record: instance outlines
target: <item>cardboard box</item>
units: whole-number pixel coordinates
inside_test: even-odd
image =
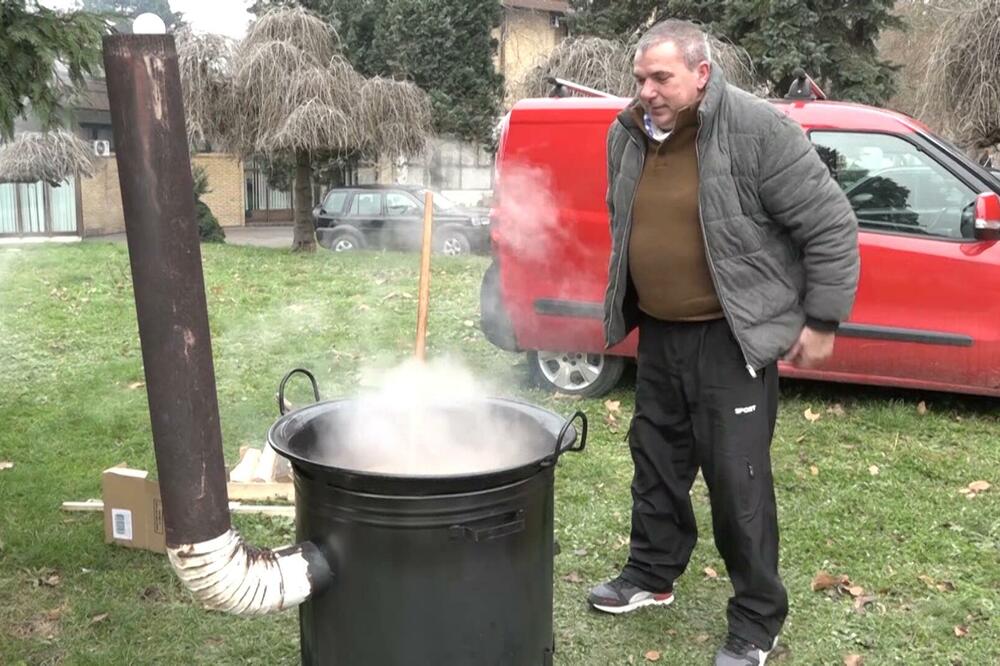
[[[105,541],[127,547],[148,550],[161,553],[165,552],[165,533],[159,487],[157,482],[148,478],[148,472],[121,466],[106,469],[102,475],[102,491],[104,507]]]

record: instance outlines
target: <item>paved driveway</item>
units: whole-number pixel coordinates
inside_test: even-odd
[[[276,248],[291,248],[293,233],[292,226],[287,226],[237,227],[225,227],[226,242],[235,245],[245,245]],[[88,242],[125,242],[125,233],[119,233],[102,236],[89,237],[84,240]]]

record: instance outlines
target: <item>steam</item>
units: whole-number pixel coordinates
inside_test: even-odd
[[[500,222],[500,234],[502,245],[528,262],[543,262],[549,257],[550,252],[568,239],[571,230],[560,224],[560,209],[554,197],[551,176],[548,170],[536,166],[514,163],[504,163],[500,168],[496,196],[496,209]]]
[[[494,231],[504,287],[507,293],[515,293],[525,300],[554,299],[599,305],[603,303],[611,241],[605,198],[606,185],[604,173],[593,169],[593,159],[580,155],[580,172],[563,174],[536,164],[527,163],[527,159],[544,160],[540,153],[534,156],[526,156],[520,161],[504,161],[498,168],[497,202],[493,212],[497,222]],[[506,305],[500,296],[483,300],[484,316],[502,320]],[[579,330],[580,320],[566,323],[571,330]],[[545,336],[556,341],[558,336]],[[538,344],[528,339],[527,345]]]
[[[513,467],[538,459],[533,444],[544,444],[541,430],[522,422],[511,422],[489,405],[485,388],[463,367],[449,360],[410,361],[387,371],[370,373],[363,381],[369,385],[356,399],[344,422],[328,422],[318,431],[320,463],[370,473],[412,476],[469,475]]]

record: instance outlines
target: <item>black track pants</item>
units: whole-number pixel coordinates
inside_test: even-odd
[[[710,491],[714,540],[727,568],[734,590],[727,612],[730,632],[766,647],[778,633],[787,614],[787,595],[778,574],[778,529],[769,451],[777,413],[778,385],[776,364],[750,375],[738,345],[724,319],[693,323],[664,322],[644,315],[640,325],[635,413],[628,440],[635,467],[632,489],[633,503],[630,555],[622,576],[650,592],[668,589],[686,568],[698,535],[689,493],[699,466]]]

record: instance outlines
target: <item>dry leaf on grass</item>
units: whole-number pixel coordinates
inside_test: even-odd
[[[873,465],[869,466],[868,470],[870,474],[870,475],[875,476],[879,474],[880,470],[878,466],[873,464]]]
[[[661,657],[661,653],[658,651],[652,650],[645,653],[644,657],[647,661],[654,662],[659,661]]]
[[[854,613],[855,612],[862,615],[866,613],[866,606],[874,602],[877,598],[873,595],[863,595],[855,597],[853,604]]]
[[[804,411],[803,415],[806,420],[810,422],[815,422],[819,420],[823,415],[812,411],[811,406]]]
[[[696,643],[702,644],[706,642],[710,639],[710,635],[704,633],[697,635],[694,639]]]
[[[582,583],[583,579],[578,572],[574,571],[562,577],[564,581],[575,584]]]
[[[588,550],[586,549],[577,549],[573,551],[573,555],[580,557],[582,557],[588,555]]]
[[[9,461],[0,461],[0,471],[10,469],[14,467],[14,463]]]
[[[928,575],[921,575],[917,578],[929,588],[936,589],[941,592],[950,592],[956,590],[954,583],[950,581],[936,581]]]
[[[472,320],[466,320],[462,322],[464,326],[467,327],[471,328],[475,326],[475,322]]]
[[[603,403],[605,407],[609,412],[616,413],[620,412],[620,401],[607,400]]]
[[[819,468],[815,465],[811,465],[809,469],[810,469],[810,474],[813,476],[818,476],[819,474]]]
[[[968,635],[969,631],[968,627],[963,625],[956,625],[953,630],[955,636],[959,638],[964,637]]]
[[[830,574],[825,571],[820,571],[815,576],[811,583],[811,590],[814,592],[837,588],[842,585],[849,585],[850,581],[848,576],[844,575],[835,576]]]
[[[928,409],[927,405],[924,401],[920,401],[917,406],[916,410],[918,414],[923,415],[927,413]]]
[[[835,416],[840,417],[845,415],[846,413],[843,407],[840,403],[836,403],[827,409],[826,412]]]
[[[34,580],[34,587],[55,587],[61,585],[61,576],[55,572],[47,572],[40,577]]]
[[[969,499],[971,499],[982,493],[986,492],[992,487],[990,483],[983,480],[971,482],[968,486],[959,489],[959,492],[964,495]]]
[[[851,586],[847,587],[847,592],[853,597],[861,597],[864,593],[864,588],[861,586],[854,585],[856,586]]]
[[[707,578],[714,579],[718,578],[718,573],[711,567],[704,567],[704,573]]]
[[[128,388],[131,390],[135,390],[139,388],[145,387],[145,383],[141,381],[136,381],[138,382],[133,382],[128,384]]]
[[[104,621],[109,617],[109,613],[102,613],[94,615],[90,619],[90,624],[92,625],[97,624]]]
[[[864,657],[860,655],[855,654],[851,654],[844,657],[844,666],[863,666],[864,662]]]

